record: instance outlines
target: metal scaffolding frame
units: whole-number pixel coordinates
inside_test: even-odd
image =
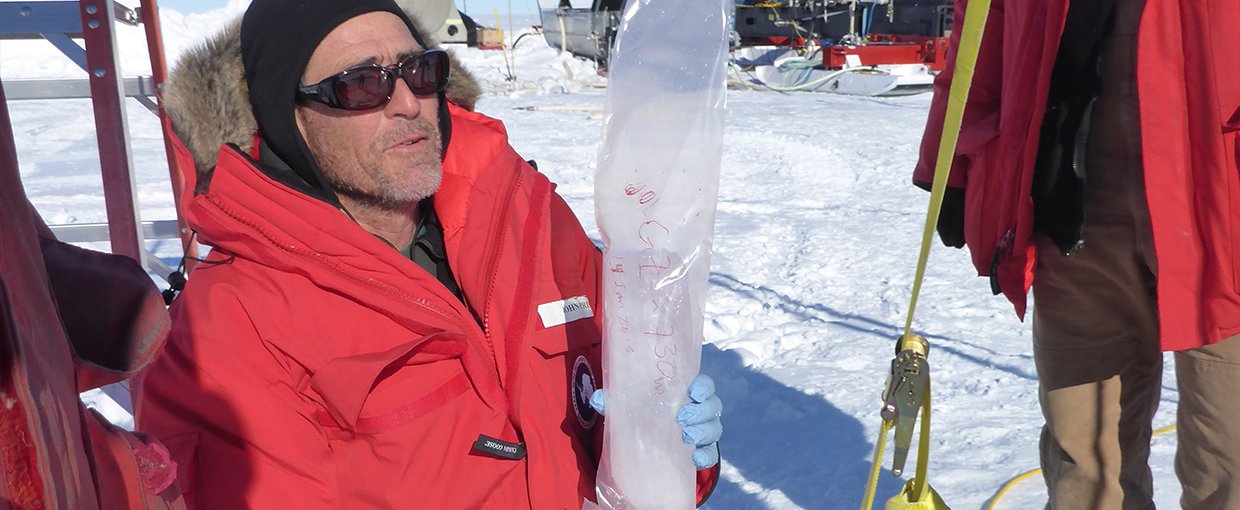
[[[107,218],[107,224],[52,225],[52,229],[59,239],[68,242],[110,242],[112,252],[133,258],[166,280],[173,270],[145,249],[144,239],[179,239],[186,256],[195,254],[189,231],[182,218],[180,201],[184,180],[173,156],[164,113],[158,99],[167,74],[155,0],[142,0],[137,11],[110,0],[50,1],[20,1],[0,0],[0,39],[43,39],[52,44],[86,72],[87,79],[13,80],[3,84],[8,100],[90,98],[93,106]],[[159,117],[164,134],[166,154],[177,213],[177,220],[142,222],[135,195],[132,158],[125,104],[126,97],[133,98]],[[144,27],[152,68],[152,76],[124,79],[119,67],[115,27],[118,23]]]

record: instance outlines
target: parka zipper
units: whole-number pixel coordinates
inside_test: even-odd
[[[1013,248],[1015,234],[1014,229],[1008,229],[995,249],[989,272],[989,280],[993,295],[998,295],[1002,293],[998,276],[1000,260],[1010,255]]]
[[[524,172],[517,172],[516,177],[504,196],[499,213],[491,222],[492,227],[487,239],[495,240],[490,245],[485,259],[488,268],[483,274],[490,274],[483,304],[482,317],[481,321],[484,335],[485,336],[498,372],[499,359],[493,343],[493,334],[490,322],[490,315],[499,269],[498,261],[500,248],[508,238],[503,232],[504,219],[508,217],[513,197],[524,182]]]

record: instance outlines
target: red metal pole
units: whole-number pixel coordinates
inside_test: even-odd
[[[140,0],[140,18],[144,27],[151,64],[153,84],[157,95],[157,111],[165,144],[166,157],[168,162],[170,179],[172,186],[178,226],[184,253],[187,257],[186,262],[187,273],[192,267],[193,258],[197,256],[196,246],[191,240],[190,230],[184,219],[181,200],[185,184],[183,172],[176,159],[162,98],[163,86],[167,78],[167,68],[162,40],[162,33],[158,13],[157,0]]]
[[[122,81],[116,61],[116,40],[114,32],[113,0],[81,0],[79,4],[87,57],[87,70],[90,82],[111,244],[113,253],[128,256],[142,264],[142,249],[138,213],[134,199],[131,156],[129,152],[127,122],[125,115]]]

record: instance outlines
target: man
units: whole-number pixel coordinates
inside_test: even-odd
[[[1230,394],[1240,372],[1240,131],[1240,13],[1235,2],[1182,2],[1175,0],[1122,0],[1017,2],[994,0],[982,45],[939,231],[946,245],[968,245],[979,273],[990,277],[994,292],[1006,294],[1023,316],[1028,288],[1033,288],[1033,338],[1045,424],[1039,449],[1052,509],[1152,509],[1152,477],[1148,462],[1152,420],[1160,398],[1162,352],[1174,350],[1179,391],[1177,473],[1183,487],[1183,509],[1240,508],[1240,402]],[[914,182],[924,187],[931,179],[952,74],[939,77]],[[960,28],[966,4],[956,3],[956,26]]]
[[[180,65],[166,93],[174,130],[191,150],[199,178],[185,213],[199,240],[214,247],[172,308],[174,333],[163,355],[145,375],[137,392],[137,426],[164,439],[179,465],[186,499],[193,508],[578,508],[593,499],[602,421],[587,403],[598,374],[600,333],[597,313],[581,313],[581,303],[598,303],[600,255],[552,184],[514,153],[499,122],[451,104],[447,54],[430,47],[392,0],[254,0],[240,24],[240,37],[228,32]],[[714,455],[699,473],[701,500],[717,480],[717,432],[699,443]],[[690,426],[718,430],[718,399],[699,398],[710,412]]]

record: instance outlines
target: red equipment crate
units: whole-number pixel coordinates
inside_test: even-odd
[[[945,68],[947,37],[924,37],[875,34],[867,44],[856,46],[847,46],[839,45],[823,47],[823,62],[826,67],[833,69],[844,68],[849,55],[859,56],[862,64],[867,66],[876,65],[925,64],[933,71],[940,71]]]

